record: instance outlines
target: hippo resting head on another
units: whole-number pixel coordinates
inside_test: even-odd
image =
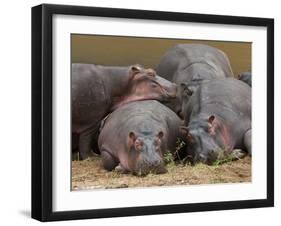
[[[157,100],[161,102],[168,102],[172,97],[172,99],[176,98],[177,85],[168,81],[157,75],[153,69],[145,69],[138,65],[135,65],[130,67],[128,80],[127,85],[124,90],[122,87],[115,87],[114,102],[112,109],[116,109],[122,105],[127,103],[139,100]]]
[[[105,169],[109,170],[120,169],[124,172],[130,172],[136,175],[145,175],[150,172],[155,173],[164,173],[167,171],[164,164],[163,157],[164,154],[175,149],[178,132],[181,121],[175,113],[157,101],[151,100],[147,100],[130,103],[119,108],[112,113],[106,118],[98,140],[99,147],[101,152],[102,162]]]
[[[84,159],[91,155],[92,144],[96,143],[99,126],[101,121],[107,114],[121,106],[128,103],[141,100],[157,100],[161,102],[166,102],[176,97],[177,88],[176,84],[170,82],[158,76],[153,69],[145,69],[139,65],[135,65],[126,67],[109,66],[105,66],[90,64],[72,64],[72,86],[71,90],[72,98],[72,133],[81,135],[79,137],[78,149],[80,153],[80,158]],[[94,151],[98,152],[96,147]]]
[[[235,157],[234,155],[242,156],[240,155],[244,152],[236,152],[239,148],[251,154],[251,88],[244,83],[236,79],[229,78],[225,79],[217,79],[203,82],[190,98],[185,99],[183,94],[183,102],[184,122],[185,126],[181,127],[181,131],[187,144],[186,154],[190,156],[193,163],[200,161],[211,165],[215,160],[224,158]]]

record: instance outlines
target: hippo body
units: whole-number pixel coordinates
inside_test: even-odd
[[[230,78],[223,79],[218,79],[202,82],[201,84],[194,94],[188,99],[183,98],[184,125],[181,129],[187,143],[187,151],[188,155],[193,156],[193,162],[201,161],[208,164],[212,163],[216,160],[231,155],[234,149],[241,149],[251,154],[251,88],[246,84],[236,79]]]
[[[250,72],[243,72],[238,75],[238,79],[244,82],[250,86],[251,88],[252,86],[252,73]]]
[[[130,172],[137,175],[144,175],[150,172],[158,173],[162,173],[166,172],[163,160],[163,156],[166,152],[175,150],[177,136],[179,133],[179,127],[182,122],[176,114],[168,108],[157,101],[153,100],[146,100],[144,101],[133,102],[119,108],[110,114],[106,119],[100,133],[98,142],[104,168],[108,170],[114,170],[117,165],[119,169],[122,168],[126,172]]]
[[[90,64],[72,64],[72,138],[75,134],[79,134],[79,140],[78,147],[80,154],[80,159],[86,159],[91,153],[92,147],[95,143],[97,147],[98,132],[101,120],[110,112],[124,104],[134,101],[146,99],[153,99],[161,101],[167,101],[171,98],[175,98],[176,92],[176,85],[156,75],[155,71],[151,69],[145,69],[139,66],[119,67],[102,66]]]
[[[164,78],[170,81],[177,82],[175,83],[179,84],[183,82],[188,82],[194,80],[203,80],[217,78],[233,77],[233,73],[228,58],[225,53],[218,49],[207,45],[201,44],[178,44],[170,49],[162,58],[155,71]]]
[[[195,89],[197,88],[201,81],[219,78],[233,77],[233,73],[231,68],[230,63],[228,58],[224,52],[216,48],[201,44],[178,44],[167,51],[156,68],[156,72],[164,78],[175,83],[180,86],[182,83],[189,84]],[[180,94],[181,92],[179,88],[179,93],[177,96],[178,98],[173,101],[170,105],[166,105],[177,113],[180,114],[181,104],[182,100]]]

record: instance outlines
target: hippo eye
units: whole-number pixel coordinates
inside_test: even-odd
[[[154,88],[155,88],[159,87],[155,84],[150,85]]]
[[[157,88],[158,86],[158,84],[156,82],[152,81],[151,86],[153,88]]]
[[[155,77],[156,77],[156,72],[152,69],[147,69],[146,71],[148,76]]]

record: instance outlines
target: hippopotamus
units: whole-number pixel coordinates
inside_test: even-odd
[[[251,72],[243,72],[238,75],[238,79],[244,82],[250,86],[251,88],[252,84],[252,76]]]
[[[130,103],[117,109],[106,118],[99,136],[98,143],[101,154],[102,164],[105,169],[109,171],[115,169],[124,173],[131,173],[139,176],[148,174],[150,172],[158,174],[167,172],[164,164],[163,155],[166,153],[175,151],[176,142],[182,120],[170,109],[157,101],[153,100],[145,100]]]
[[[79,138],[78,149],[80,153],[80,159],[86,159],[91,153],[91,147],[97,142],[99,129],[101,120],[109,113],[114,110],[123,105],[134,101],[150,99],[166,102],[176,97],[176,85],[158,76],[153,69],[146,69],[138,65],[120,67],[116,66],[105,66],[90,64],[78,64],[74,63],[72,66],[72,82],[71,86],[72,104],[72,134],[79,134]]]
[[[234,77],[230,64],[229,60],[224,52],[216,48],[207,45],[201,44],[178,44],[173,47],[167,51],[160,61],[156,68],[156,72],[164,78],[179,85],[179,87],[181,83],[193,83],[193,89],[196,89],[201,82],[201,81],[219,78]],[[182,102],[180,94],[182,89],[178,89],[178,94],[175,100],[166,105],[180,115],[181,107],[181,102]]]
[[[192,95],[187,85],[183,95],[183,100],[184,126],[180,127],[181,132],[187,144],[186,154],[191,157],[191,162],[195,163],[199,161],[207,164],[211,164],[218,159],[230,158],[230,156],[237,155],[237,157],[245,156],[247,152],[251,155],[251,88],[245,83],[233,78],[226,78],[222,79],[216,79],[202,82],[196,91]],[[185,97],[191,95],[190,99]]]

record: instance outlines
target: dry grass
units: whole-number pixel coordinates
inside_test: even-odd
[[[139,187],[164,186],[179,185],[205,184],[224,183],[251,182],[251,158],[249,157],[235,161],[229,162],[219,165],[210,166],[202,164],[198,164],[194,166],[186,165],[184,166],[180,164],[178,165],[171,163],[167,165],[168,173],[159,175],[149,174],[144,177],[139,177],[128,174],[121,174],[115,171],[109,172],[103,169],[101,165],[101,160],[99,156],[96,156],[91,159],[82,161],[72,161],[72,189],[77,190],[118,188]]]

